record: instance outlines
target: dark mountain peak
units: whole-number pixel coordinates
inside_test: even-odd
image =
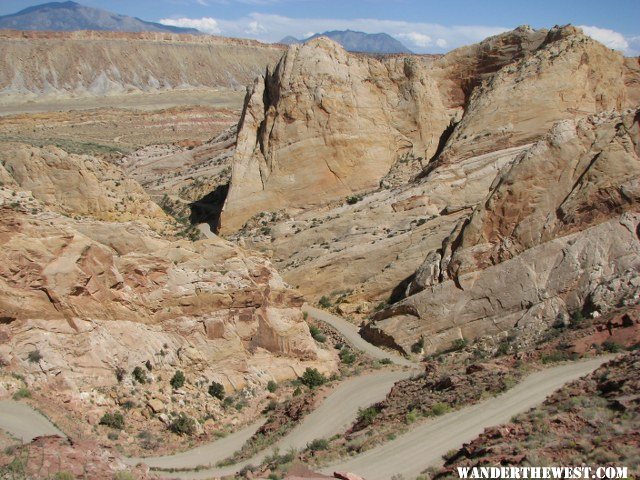
[[[301,41],[304,42],[322,36],[330,38],[343,46],[346,50],[354,52],[385,54],[406,53],[413,53],[399,41],[385,33],[381,33],[369,34],[364,32],[351,30],[333,30],[314,35]]]
[[[135,32],[151,31],[179,33],[200,33],[195,29],[175,27],[152,22],[148,22],[141,19],[115,13],[101,9],[88,7],[73,1],[69,0],[62,2],[51,2],[26,8],[16,13],[0,17],[0,28],[23,30],[44,30],[63,31],[86,30]]]

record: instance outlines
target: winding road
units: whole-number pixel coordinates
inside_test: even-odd
[[[263,451],[246,461],[226,467],[218,468],[213,465],[238,451],[260,426],[263,419],[231,435],[187,451],[167,456],[125,459],[126,463],[133,465],[143,462],[155,469],[193,469],[189,471],[167,473],[168,478],[203,479],[233,474],[248,464],[257,465],[276,447],[283,453],[292,448],[301,449],[314,439],[327,438],[344,431],[357,417],[358,410],[383,399],[395,382],[415,374],[417,365],[396,354],[385,351],[367,343],[358,334],[357,327],[341,318],[306,305],[304,309],[309,315],[334,327],[355,347],[378,359],[388,358],[398,365],[411,368],[378,371],[346,380],[335,389],[316,410],[304,418],[302,422],[272,447]],[[500,396],[423,423],[396,439],[353,458],[325,467],[323,472],[352,471],[369,480],[388,479],[397,473],[409,478],[413,478],[426,468],[440,464],[443,454],[476,437],[484,428],[506,422],[513,416],[529,409],[544,400],[547,396],[565,383],[589,373],[613,357],[609,356],[555,366],[528,376],[518,385]],[[39,435],[56,434],[65,436],[43,416],[27,405],[12,401],[1,401],[0,406],[0,427],[26,442]]]
[[[568,382],[590,373],[613,356],[609,356],[556,366],[529,375],[518,385],[497,397],[492,398],[480,403],[448,414],[420,425],[394,440],[367,451],[356,457],[324,468],[321,472],[347,471],[354,472],[368,480],[387,480],[398,473],[408,479],[414,478],[428,467],[442,465],[442,455],[477,437],[486,427],[498,425],[509,421],[513,416],[526,411],[540,403],[550,394]]]
[[[334,328],[345,337],[346,340],[355,348],[364,352],[375,359],[389,358],[393,363],[403,366],[415,367],[416,364],[396,353],[387,351],[367,342],[360,336],[358,327],[342,318],[320,309],[315,308],[305,303],[302,309],[315,319],[328,324]]]

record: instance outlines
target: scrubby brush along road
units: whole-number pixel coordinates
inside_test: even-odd
[[[369,480],[386,480],[399,473],[405,478],[414,478],[428,467],[442,465],[442,456],[452,449],[461,447],[463,443],[471,441],[486,428],[508,422],[513,416],[526,411],[544,401],[546,397],[566,383],[588,374],[613,357],[607,356],[578,362],[564,364],[531,374],[518,385],[499,396],[430,421],[385,444],[365,452],[357,457],[323,468],[322,472],[347,471],[353,472]]]

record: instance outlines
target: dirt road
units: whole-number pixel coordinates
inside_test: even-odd
[[[525,378],[523,382],[499,396],[470,407],[448,414],[417,427],[394,440],[346,461],[326,467],[321,472],[347,471],[353,472],[369,480],[387,480],[396,474],[401,474],[407,479],[414,478],[422,471],[430,466],[436,466],[442,464],[442,455],[452,449],[461,447],[463,443],[471,441],[487,427],[507,422],[515,415],[526,411],[543,401],[550,394],[566,383],[589,373],[613,357],[600,357],[595,359],[574,363],[564,364],[535,373]]]
[[[65,435],[57,428],[44,416],[30,407],[29,405],[9,400],[0,401],[0,427],[9,433],[15,438],[20,439],[25,443],[30,442],[33,438],[43,435],[59,435],[64,437]]]
[[[398,354],[384,350],[367,342],[360,336],[358,327],[351,323],[339,317],[322,310],[306,305],[302,308],[313,318],[324,322],[330,325],[341,333],[351,345],[360,350],[377,359],[389,358],[394,364],[405,366],[414,366],[415,364]]]

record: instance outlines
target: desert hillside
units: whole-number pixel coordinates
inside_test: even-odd
[[[525,25],[440,55],[372,55],[351,53],[324,35],[290,47],[204,35],[152,33],[0,31],[0,201],[0,478],[21,470],[26,478],[227,478],[329,478],[306,467],[346,479],[386,480],[428,474],[446,478],[453,466],[543,459],[550,444],[572,454],[550,456],[553,461],[627,461],[637,453],[637,383],[624,379],[637,373],[638,355],[613,356],[640,347],[640,62],[596,41],[579,28],[568,25],[536,30]],[[560,443],[561,428],[537,421],[542,414],[557,423],[584,426],[575,445]],[[560,391],[538,410],[522,415],[563,385],[601,367],[600,371]],[[495,427],[517,414],[514,421],[459,448],[486,428]],[[588,419],[610,417],[610,428]],[[553,434],[546,438],[535,433],[538,426]]]
[[[282,47],[246,40],[237,40],[218,37],[146,32],[138,33],[83,31],[75,32],[24,32],[5,30],[0,32],[0,100],[15,96],[88,96],[137,92],[150,92],[177,89],[214,88],[242,88],[265,70],[266,66],[275,63],[282,53]]]
[[[362,331],[369,340],[408,352],[416,342],[429,350],[447,348],[453,341],[540,323],[546,325],[577,310],[606,310],[594,297],[611,288],[632,303],[636,300],[638,240],[635,231],[637,211],[637,124],[638,82],[637,59],[626,58],[584,35],[580,29],[569,26],[543,30],[522,27],[428,61],[413,57],[380,59],[351,55],[326,38],[291,47],[276,67],[252,85],[239,127],[230,186],[220,219],[220,232],[269,251],[286,279],[310,297],[333,305],[339,312],[362,319],[382,309]],[[550,265],[560,270],[548,278]],[[603,250],[594,246],[612,243]]]

